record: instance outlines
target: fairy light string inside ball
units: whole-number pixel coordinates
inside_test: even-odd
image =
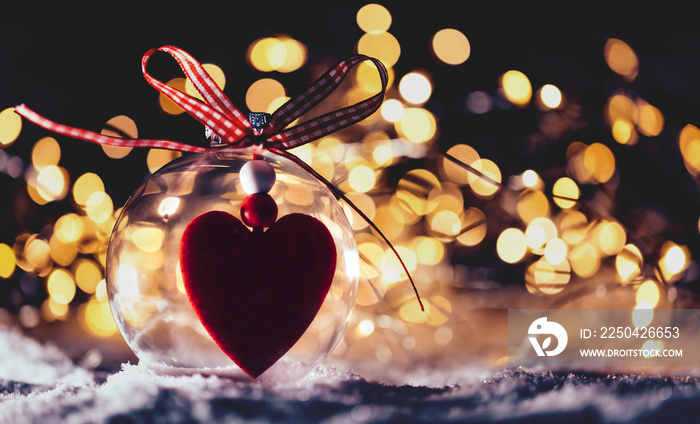
[[[378,227],[338,188],[288,150],[315,140],[365,119],[381,107],[388,80],[387,70],[379,60],[363,55],[356,55],[340,62],[316,79],[303,93],[284,104],[272,114],[252,113],[247,117],[236,108],[197,61],[188,53],[174,46],[165,46],[147,51],[142,60],[142,72],[147,82],[204,125],[212,143],[206,147],[169,140],[117,138],[56,123],[38,114],[23,104],[14,109],[24,118],[48,130],[70,137],[102,145],[156,148],[201,154],[160,169],[162,179],[174,178],[176,187],[192,173],[215,180],[217,170],[224,169],[236,174],[245,196],[239,199],[237,194],[223,206],[215,206],[189,218],[180,231],[179,248],[167,262],[178,268],[189,302],[199,321],[220,349],[249,376],[256,378],[280,360],[302,337],[321,308],[341,267],[352,267],[338,241],[339,229],[320,212],[289,211],[271,195],[277,185],[296,178],[323,188],[335,202],[342,199],[366,221],[388,245],[404,269],[422,310],[423,305],[409,271],[395,248]],[[370,60],[378,71],[381,81],[381,92],[355,104],[329,112],[294,126],[289,125],[333,93],[354,66]],[[149,59],[157,51],[166,52],[174,58],[202,97],[201,101],[152,77],[146,70]],[[130,287],[139,274],[123,262],[106,275],[114,275]],[[122,216],[115,226],[108,252],[121,249],[117,233],[134,222],[133,216]],[[126,317],[120,329],[132,348],[138,350],[142,341],[125,327],[135,324]],[[123,215],[138,208],[133,197],[124,208]],[[131,303],[118,303],[119,314],[128,314]],[[332,348],[343,331],[325,344]],[[346,271],[356,281],[358,272]],[[349,320],[340,318],[342,330]],[[142,197],[148,190],[140,190],[137,197]]]

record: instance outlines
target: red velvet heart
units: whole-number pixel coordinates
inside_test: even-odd
[[[184,284],[189,300],[201,322],[218,345],[239,367],[255,379],[281,358],[304,333],[316,315],[329,290],[336,267],[336,251],[334,241],[326,226],[317,219],[307,215],[296,213],[283,216],[265,231],[250,231],[240,220],[226,212],[212,211],[198,216],[189,223],[182,236],[180,247],[180,262]]]

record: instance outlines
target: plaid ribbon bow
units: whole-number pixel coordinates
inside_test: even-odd
[[[340,62],[318,78],[303,93],[287,102],[273,113],[260,132],[256,131],[244,114],[239,111],[217,85],[198,61],[182,49],[172,46],[165,46],[149,50],[142,58],[142,72],[147,82],[157,90],[165,95],[220,138],[224,146],[245,147],[260,143],[261,139],[264,148],[286,150],[315,140],[365,119],[381,106],[388,79],[386,68],[379,60],[362,55],[356,55]],[[379,72],[382,88],[379,93],[356,104],[330,112],[290,128],[286,127],[318,104],[337,88],[353,67],[367,60],[373,62]],[[22,103],[15,108],[16,112],[30,121],[46,129],[63,135],[93,143],[124,147],[147,147],[192,152],[204,152],[214,148],[191,145],[175,141],[148,139],[127,139],[107,136],[90,131],[56,123],[34,112]],[[182,70],[203,98],[203,102],[152,77],[146,70],[149,59],[157,51],[166,52],[176,59]]]
[[[69,137],[94,143],[122,147],[146,147],[200,153],[224,147],[243,148],[258,145],[262,148],[290,159],[326,185],[337,198],[342,199],[358,213],[385,241],[399,260],[410,281],[422,311],[424,308],[415,285],[405,264],[394,247],[374,223],[336,187],[304,162],[286,150],[302,145],[359,122],[378,110],[382,103],[388,80],[388,72],[380,60],[362,55],[356,55],[340,62],[318,78],[300,95],[288,101],[274,112],[261,129],[255,128],[246,116],[238,110],[208,74],[201,64],[188,53],[176,46],[164,46],[149,50],[142,58],[142,72],[147,82],[157,90],[169,98],[212,132],[221,140],[223,144],[204,147],[169,140],[151,139],[132,139],[107,136],[91,131],[56,123],[38,114],[23,104],[16,106],[15,111],[24,118],[45,129]],[[337,88],[353,67],[369,59],[377,68],[381,81],[381,92],[357,103],[322,115],[292,127],[286,127],[321,102]],[[172,56],[203,98],[203,102],[152,77],[146,70],[149,59],[157,51],[164,51]]]

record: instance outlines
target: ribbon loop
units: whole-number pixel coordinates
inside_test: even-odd
[[[153,49],[146,53],[142,60],[142,71],[147,80],[154,79],[146,72],[146,64],[152,53],[157,50],[169,53],[176,60],[187,77],[209,106],[216,110],[227,117],[238,127],[250,129],[251,127],[248,121],[243,114],[239,111],[222,91],[200,63],[184,50],[174,46],[164,46],[157,49]]]
[[[165,95],[221,139],[224,143],[205,147],[166,140],[142,139],[127,139],[107,136],[97,133],[56,123],[36,113],[23,104],[15,108],[16,113],[43,128],[66,136],[98,144],[126,147],[143,147],[167,149],[188,152],[206,152],[226,146],[240,148],[256,145],[292,160],[327,186],[338,199],[342,198],[366,220],[390,246],[403,266],[413,287],[422,310],[423,306],[410,274],[397,251],[371,220],[364,215],[340,190],[287,150],[307,143],[363,120],[378,110],[382,103],[388,82],[388,72],[379,60],[363,55],[356,55],[340,62],[318,78],[303,93],[286,103],[272,114],[268,122],[260,129],[253,126],[220,89],[199,62],[182,49],[168,45],[147,51],[142,58],[142,72],[147,82],[161,93]],[[381,80],[380,92],[360,102],[322,115],[290,128],[290,124],[323,101],[335,90],[348,74],[349,70],[368,59],[376,66]],[[164,51],[172,56],[203,98],[203,102],[152,77],[147,71],[148,61],[156,51]]]
[[[265,134],[276,134],[270,139],[271,146],[287,149],[304,144],[363,120],[374,112],[381,106],[388,81],[388,73],[381,61],[362,55],[356,55],[339,63],[315,80],[304,93],[290,100],[274,112],[266,129]],[[338,87],[347,75],[350,69],[367,60],[371,61],[377,68],[381,81],[381,92],[363,101],[347,107],[333,111],[301,124],[283,131],[288,125],[317,105]]]
[[[252,131],[250,124],[242,114],[230,101],[211,78],[200,64],[186,52],[174,46],[164,46],[157,49],[151,49],[142,58],[142,72],[147,82],[157,90],[169,98],[194,118],[210,129],[227,144],[233,145],[243,138]],[[147,63],[154,52],[159,50],[169,53],[178,63],[185,74],[204,98],[206,103],[201,102],[193,97],[152,77],[147,71]]]

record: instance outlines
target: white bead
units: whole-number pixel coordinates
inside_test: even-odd
[[[248,194],[266,193],[270,191],[276,180],[276,175],[272,166],[267,162],[263,160],[253,160],[243,165],[239,173],[239,177],[244,191]]]

